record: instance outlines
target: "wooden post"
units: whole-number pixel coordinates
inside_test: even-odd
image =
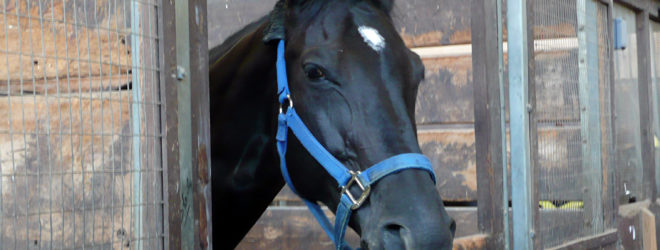
[[[656,227],[656,223],[655,214],[647,208],[643,208],[640,213],[642,228],[642,237],[644,248],[646,250],[657,250]]]
[[[199,244],[194,248],[213,249],[212,242],[212,226],[211,213],[212,209],[211,182],[211,173],[210,110],[208,57],[209,53],[208,43],[207,12],[207,0],[189,0],[189,24],[188,29],[190,33],[190,79],[192,131],[192,166],[194,186],[195,217],[198,222],[196,231],[199,230],[198,238]]]
[[[161,114],[163,122],[164,140],[163,146],[164,170],[166,203],[165,216],[167,220],[165,231],[165,249],[201,249],[212,247],[210,241],[211,230],[210,225],[210,182],[209,113],[207,47],[206,0],[176,0],[174,1],[161,1],[159,20],[161,29],[161,77],[163,104]]]
[[[538,218],[538,197],[535,186],[537,177],[535,171],[535,159],[537,145],[535,120],[534,116],[535,102],[533,46],[533,32],[530,25],[533,8],[531,1],[519,0],[508,0],[507,5],[509,68],[510,127],[511,135],[511,165],[512,193],[513,217],[514,249],[534,249],[540,238],[536,233]]]
[[[652,81],[651,54],[649,14],[646,10],[637,13],[636,23],[638,55],[638,79],[639,101],[640,117],[641,149],[643,167],[642,176],[642,198],[655,201],[657,196],[655,173],[655,155],[652,120],[651,106],[652,94],[651,87]]]
[[[600,0],[608,5],[607,16],[607,22],[606,26],[609,33],[607,40],[608,44],[607,57],[609,59],[607,62],[609,71],[607,75],[610,79],[608,82],[609,94],[608,99],[603,98],[603,109],[609,109],[609,119],[603,119],[602,124],[607,124],[610,128],[609,134],[606,128],[602,133],[601,139],[609,141],[602,149],[604,157],[602,162],[607,174],[607,183],[613,183],[613,185],[604,185],[605,190],[602,195],[603,202],[608,204],[613,203],[613,207],[604,212],[604,216],[609,220],[616,218],[619,204],[618,200],[619,194],[619,180],[620,180],[616,166],[617,161],[616,156],[616,140],[615,133],[616,129],[615,102],[615,81],[616,77],[615,68],[615,60],[613,44],[614,44],[614,26],[613,22],[614,16],[614,0]],[[615,198],[614,202],[607,200]],[[604,106],[608,104],[610,106]]]
[[[659,67],[658,63],[660,62],[660,51],[656,45],[660,43],[660,39],[654,36],[653,32],[660,32],[660,23],[653,21],[650,24],[649,30],[651,42],[651,53],[653,56],[651,63],[652,65],[651,72],[652,76],[652,81],[651,85],[652,89],[652,103],[653,123],[654,131],[653,135],[654,139],[654,150],[656,169],[655,175],[656,185],[656,190],[660,190],[660,182],[658,181],[660,178],[660,171],[657,170],[660,168],[660,161],[656,160],[660,157],[660,146],[655,143],[656,138],[660,135],[660,89],[658,85],[660,84],[659,78],[660,78],[659,72],[656,71]]]
[[[502,2],[495,0],[472,0],[472,41],[474,97],[476,156],[478,195],[478,224],[480,233],[489,234],[488,247],[495,249],[508,249],[508,199],[506,191],[506,135],[503,105],[504,100],[503,96],[502,67],[501,56],[502,52],[501,29],[501,15],[498,6]]]
[[[602,189],[601,141],[600,104],[599,71],[599,64],[598,45],[589,44],[589,41],[598,41],[598,24],[596,3],[590,0],[577,0],[578,43],[579,93],[581,136],[583,187],[583,200],[585,205],[584,226],[591,229],[592,234],[603,232],[603,204],[601,199]]]

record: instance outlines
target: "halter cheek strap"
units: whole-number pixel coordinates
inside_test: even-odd
[[[286,164],[286,155],[288,131],[291,130],[304,147],[316,160],[337,182],[341,191],[341,198],[335,213],[335,222],[333,226],[323,212],[319,205],[301,197],[329,237],[335,244],[337,249],[352,249],[344,242],[344,237],[352,211],[358,209],[367,199],[370,193],[372,185],[385,176],[408,169],[417,169],[427,171],[435,183],[435,176],[431,163],[423,154],[409,153],[397,155],[382,161],[362,172],[349,170],[322,146],[305,125],[296,112],[290,94],[286,71],[286,64],[284,56],[285,46],[284,40],[280,40],[277,53],[278,55],[276,64],[277,68],[278,93],[280,105],[280,112],[278,116],[277,147],[280,159],[280,165],[282,176],[293,192],[299,195],[292,182]],[[358,197],[354,197],[349,190],[353,185],[357,185],[362,192]]]

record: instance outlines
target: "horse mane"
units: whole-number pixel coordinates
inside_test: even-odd
[[[223,43],[212,48],[209,52],[209,66],[213,65],[219,60],[227,53],[246,36],[253,33],[261,27],[265,23],[269,20],[269,15],[266,15],[255,21],[249,24],[242,29],[228,37]]]

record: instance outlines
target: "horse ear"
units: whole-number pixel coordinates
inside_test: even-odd
[[[281,40],[285,40],[285,21],[286,9],[287,3],[283,0],[279,0],[276,4],[274,8],[271,12],[269,16],[268,25],[264,31],[264,37],[262,38],[263,42],[269,44]]]
[[[388,13],[390,13],[392,10],[394,6],[394,1],[396,0],[372,0],[374,3],[382,8]]]

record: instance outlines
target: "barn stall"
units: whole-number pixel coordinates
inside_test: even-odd
[[[432,161],[439,178],[437,187],[450,213],[458,222],[455,248],[500,249],[514,247],[522,249],[555,248],[637,248],[656,244],[654,217],[657,212],[656,197],[655,164],[648,151],[655,147],[658,111],[656,70],[657,51],[658,1],[652,1],[477,1],[415,1],[397,1],[394,11],[395,24],[406,44],[422,57],[427,70],[418,96],[416,113],[419,142],[423,151]],[[271,248],[286,249],[290,248],[323,249],[331,247],[331,242],[297,198],[286,187],[240,245],[239,249]],[[209,1],[209,11],[216,14],[209,17],[209,46],[219,44],[230,34],[268,12],[274,2],[226,1]],[[615,47],[615,36],[627,40],[627,48]],[[348,239],[355,245],[359,239],[353,233]],[[509,100],[509,94],[519,98]]]
[[[656,135],[660,134],[658,99],[660,32],[657,1],[556,0],[548,1],[413,1],[398,1],[394,14],[396,25],[406,44],[422,56],[428,73],[420,89],[416,113],[421,150],[432,160],[439,179],[438,189],[458,225],[455,247],[468,249],[539,248],[643,248],[657,246],[656,227],[659,154]],[[276,1],[222,0],[204,1],[106,0],[4,0],[0,20],[4,33],[0,40],[0,63],[5,71],[0,92],[0,148],[0,249],[35,248],[148,248],[211,247],[208,139],[207,49],[222,42],[230,34],[269,11]],[[285,187],[238,249],[274,248],[330,249],[332,244],[292,192]],[[348,241],[356,243],[357,235],[351,234]]]

